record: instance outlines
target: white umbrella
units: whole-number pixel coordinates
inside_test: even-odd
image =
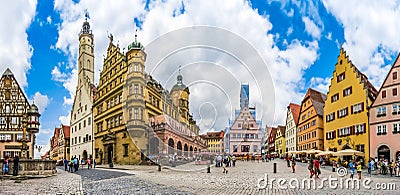
[[[312,149],[311,150],[307,150],[307,152],[305,153],[310,154],[315,154],[323,152],[324,151]]]
[[[327,155],[331,155],[334,156],[335,154],[335,152],[331,151],[324,151],[315,155],[317,156],[315,157]]]
[[[341,150],[335,153],[338,156],[344,156],[351,155],[360,156],[364,156],[364,152],[356,151],[358,150],[348,149],[344,149],[346,150]]]

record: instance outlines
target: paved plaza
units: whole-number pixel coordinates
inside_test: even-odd
[[[160,173],[157,166],[121,166],[115,165],[113,169],[110,169],[105,166],[90,170],[84,169],[72,174],[59,169],[57,175],[48,178],[24,180],[16,184],[14,180],[3,180],[0,185],[0,194],[399,194],[400,186],[400,177],[393,177],[373,175],[371,177],[364,172],[362,177],[372,181],[368,183],[371,189],[366,189],[361,185],[359,189],[346,189],[346,186],[341,187],[339,185],[334,189],[330,188],[328,182],[323,178],[330,178],[347,179],[349,176],[340,177],[328,167],[322,168],[322,173],[320,179],[316,179],[316,189],[298,188],[293,189],[292,186],[296,187],[294,180],[300,181],[305,178],[309,178],[309,173],[307,169],[307,165],[303,163],[297,163],[296,169],[296,173],[292,173],[290,168],[286,166],[286,161],[279,159],[269,162],[249,162],[237,161],[236,167],[228,167],[229,173],[224,175],[222,167],[211,167],[211,173],[207,173],[207,165],[202,165],[186,164],[175,168],[169,167],[164,167]],[[375,190],[376,184],[383,184],[391,183],[397,186],[395,190]],[[289,189],[279,189],[277,180],[281,178],[287,180],[281,186]],[[273,173],[273,163],[277,163],[277,173]],[[269,183],[266,187],[264,182],[267,176]],[[321,181],[324,181],[324,185],[320,189]],[[340,184],[338,180],[336,184]]]

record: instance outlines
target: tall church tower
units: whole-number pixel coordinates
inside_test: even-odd
[[[190,116],[189,111],[189,96],[190,92],[188,87],[184,84],[183,83],[183,77],[181,73],[179,68],[179,73],[177,77],[177,82],[173,87],[171,90],[171,94],[173,102],[179,109],[179,113],[180,117],[179,116],[179,121],[185,123],[185,124],[189,124],[189,120]]]
[[[85,22],[83,23],[81,31],[79,35],[79,42],[78,73],[78,88],[81,89],[84,85],[91,84],[93,83],[94,79],[94,47],[93,40],[94,42],[92,31],[90,28],[90,25],[88,21],[88,15],[86,12],[85,17]]]
[[[76,157],[79,159],[86,159],[93,156],[93,131],[92,126],[93,122],[92,107],[93,103],[94,75],[94,38],[88,20],[89,16],[87,12],[85,15],[85,20],[83,23],[81,31],[79,34],[79,53],[77,65],[78,65],[78,83],[76,88],[76,92],[71,112],[70,133],[70,157]]]

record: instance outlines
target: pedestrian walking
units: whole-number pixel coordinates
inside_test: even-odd
[[[350,173],[350,177],[352,180],[355,172],[355,167],[356,169],[355,165],[356,167],[355,162],[354,160],[349,163]]]
[[[236,159],[236,157],[234,156],[232,156],[232,161],[233,167],[235,167]]]
[[[400,175],[400,161],[397,161],[396,166],[396,176],[399,177]]]
[[[228,172],[227,168],[226,168],[228,164],[228,160],[227,155],[223,160],[223,170],[224,168],[223,173],[227,174]]]
[[[294,158],[292,158],[291,167],[292,165],[292,173],[295,173],[295,169],[296,163]]]
[[[315,159],[314,162],[314,170],[315,168],[314,173],[317,179],[318,177],[319,179],[319,175],[321,174],[320,168],[320,164],[318,159]]]
[[[17,176],[18,175],[19,167],[19,159],[18,155],[16,156],[15,157],[13,163],[14,161],[13,170],[13,176]]]
[[[65,157],[64,162],[65,171],[68,171],[68,161]]]
[[[374,159],[371,159],[371,161],[369,165],[371,171],[370,175],[371,174],[374,172],[375,167],[375,163]]]
[[[79,163],[77,158],[75,156],[74,163],[74,172],[77,172],[79,167]]]
[[[358,162],[357,168],[358,178],[360,181],[361,179],[361,175],[362,167],[361,162]]]
[[[69,160],[69,172],[73,173],[74,168],[73,170],[74,163],[74,159],[72,157],[70,162]]]
[[[310,178],[312,178],[313,177],[315,173],[314,172],[314,166],[312,160],[310,160],[309,164],[308,169],[310,172]]]
[[[93,162],[93,167],[95,170],[96,166],[96,159],[94,157]]]
[[[87,164],[89,170],[91,167],[91,159],[89,158],[87,160]]]
[[[290,159],[288,154],[286,154],[286,156],[287,166],[290,167]]]
[[[394,163],[393,160],[388,164],[390,174],[391,178],[393,174]]]
[[[3,167],[2,172],[3,175],[8,175],[9,169],[9,158],[7,155],[5,158]]]

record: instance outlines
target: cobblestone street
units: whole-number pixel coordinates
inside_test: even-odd
[[[222,173],[223,168],[211,167],[211,173],[207,173],[207,166],[203,165],[186,164],[175,168],[165,167],[159,172],[157,166],[129,166],[115,165],[115,169],[109,169],[105,167],[89,170],[83,169],[73,174],[59,170],[56,176],[46,178],[38,179],[23,180],[21,183],[17,183],[13,180],[3,180],[0,185],[0,194],[191,194],[189,193],[198,194],[398,194],[400,185],[400,177],[374,176],[370,177],[363,173],[363,177],[373,180],[369,184],[373,189],[378,182],[385,183],[392,183],[396,184],[396,190],[378,190],[366,189],[361,186],[359,190],[353,189],[340,189],[340,185],[335,189],[330,189],[327,181],[322,189],[318,189],[321,182],[325,178],[333,177],[340,178],[336,173],[332,172],[330,167],[322,168],[322,173],[319,179],[316,180],[317,189],[295,189],[291,189],[287,181],[284,185],[289,189],[278,189],[278,179],[283,177],[286,181],[297,179],[300,181],[304,178],[309,176],[306,164],[297,162],[296,173],[292,173],[290,168],[286,166],[286,162],[280,159],[274,161],[270,162],[246,162],[238,161],[235,167],[229,167],[229,174]],[[267,186],[266,189],[259,189],[257,182],[267,174],[269,183],[274,179],[272,186]],[[273,163],[277,162],[277,173],[273,174]],[[345,176],[344,180],[350,176]]]

